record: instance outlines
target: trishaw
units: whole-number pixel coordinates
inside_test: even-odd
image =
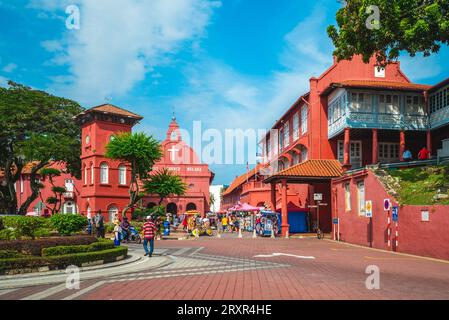
[[[273,231],[275,236],[278,232],[278,214],[274,212],[268,211],[261,211],[261,215],[260,222],[256,227],[256,231],[259,235],[264,237],[269,236],[271,236]]]
[[[208,236],[212,236],[213,234],[209,219],[205,220],[199,218],[199,212],[195,211],[189,211],[185,213],[189,216],[188,221],[188,232],[193,236],[197,237],[206,235]]]

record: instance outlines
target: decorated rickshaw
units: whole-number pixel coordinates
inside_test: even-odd
[[[200,213],[197,211],[189,211],[185,213],[188,215],[188,232],[193,236],[197,237],[206,235],[208,236],[212,236],[213,234],[209,219],[201,219],[200,217]]]

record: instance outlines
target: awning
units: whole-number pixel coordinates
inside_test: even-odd
[[[294,183],[305,184],[320,182],[327,182],[334,178],[340,177],[344,171],[340,162],[336,160],[325,160],[322,159],[318,160],[306,160],[306,161],[279,172],[265,179],[263,183],[276,183],[283,180]]]

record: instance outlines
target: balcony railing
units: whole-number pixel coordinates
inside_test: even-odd
[[[432,129],[437,128],[441,126],[449,123],[449,106],[444,108],[443,108],[435,112],[431,113],[430,118],[430,125]]]
[[[251,181],[242,185],[242,193],[248,192],[248,191],[260,189],[269,188],[269,185],[262,183],[264,182],[255,181]]]
[[[360,112],[350,111],[348,115],[344,115],[329,125],[328,130],[328,136],[331,138],[342,132],[346,127],[355,128],[387,129],[398,130],[404,129],[405,130],[427,130],[429,127],[429,121],[427,115],[396,114],[386,113]]]

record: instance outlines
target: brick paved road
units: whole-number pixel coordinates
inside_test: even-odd
[[[65,289],[65,285],[57,284],[22,288],[11,290],[0,290],[0,299],[18,299],[38,297],[40,299],[80,299],[84,300],[103,299],[182,299],[191,300],[214,299],[255,299],[260,300],[283,299],[449,299],[449,263],[420,258],[377,251],[324,240],[311,239],[238,239],[232,236],[220,239],[204,238],[186,241],[160,241],[155,244],[165,254],[173,258],[174,263],[157,269],[133,271],[132,266],[126,275],[116,275],[82,281],[80,291],[72,291]],[[368,265],[377,265],[380,270],[380,290],[366,290],[365,281],[368,276],[365,271]]]

